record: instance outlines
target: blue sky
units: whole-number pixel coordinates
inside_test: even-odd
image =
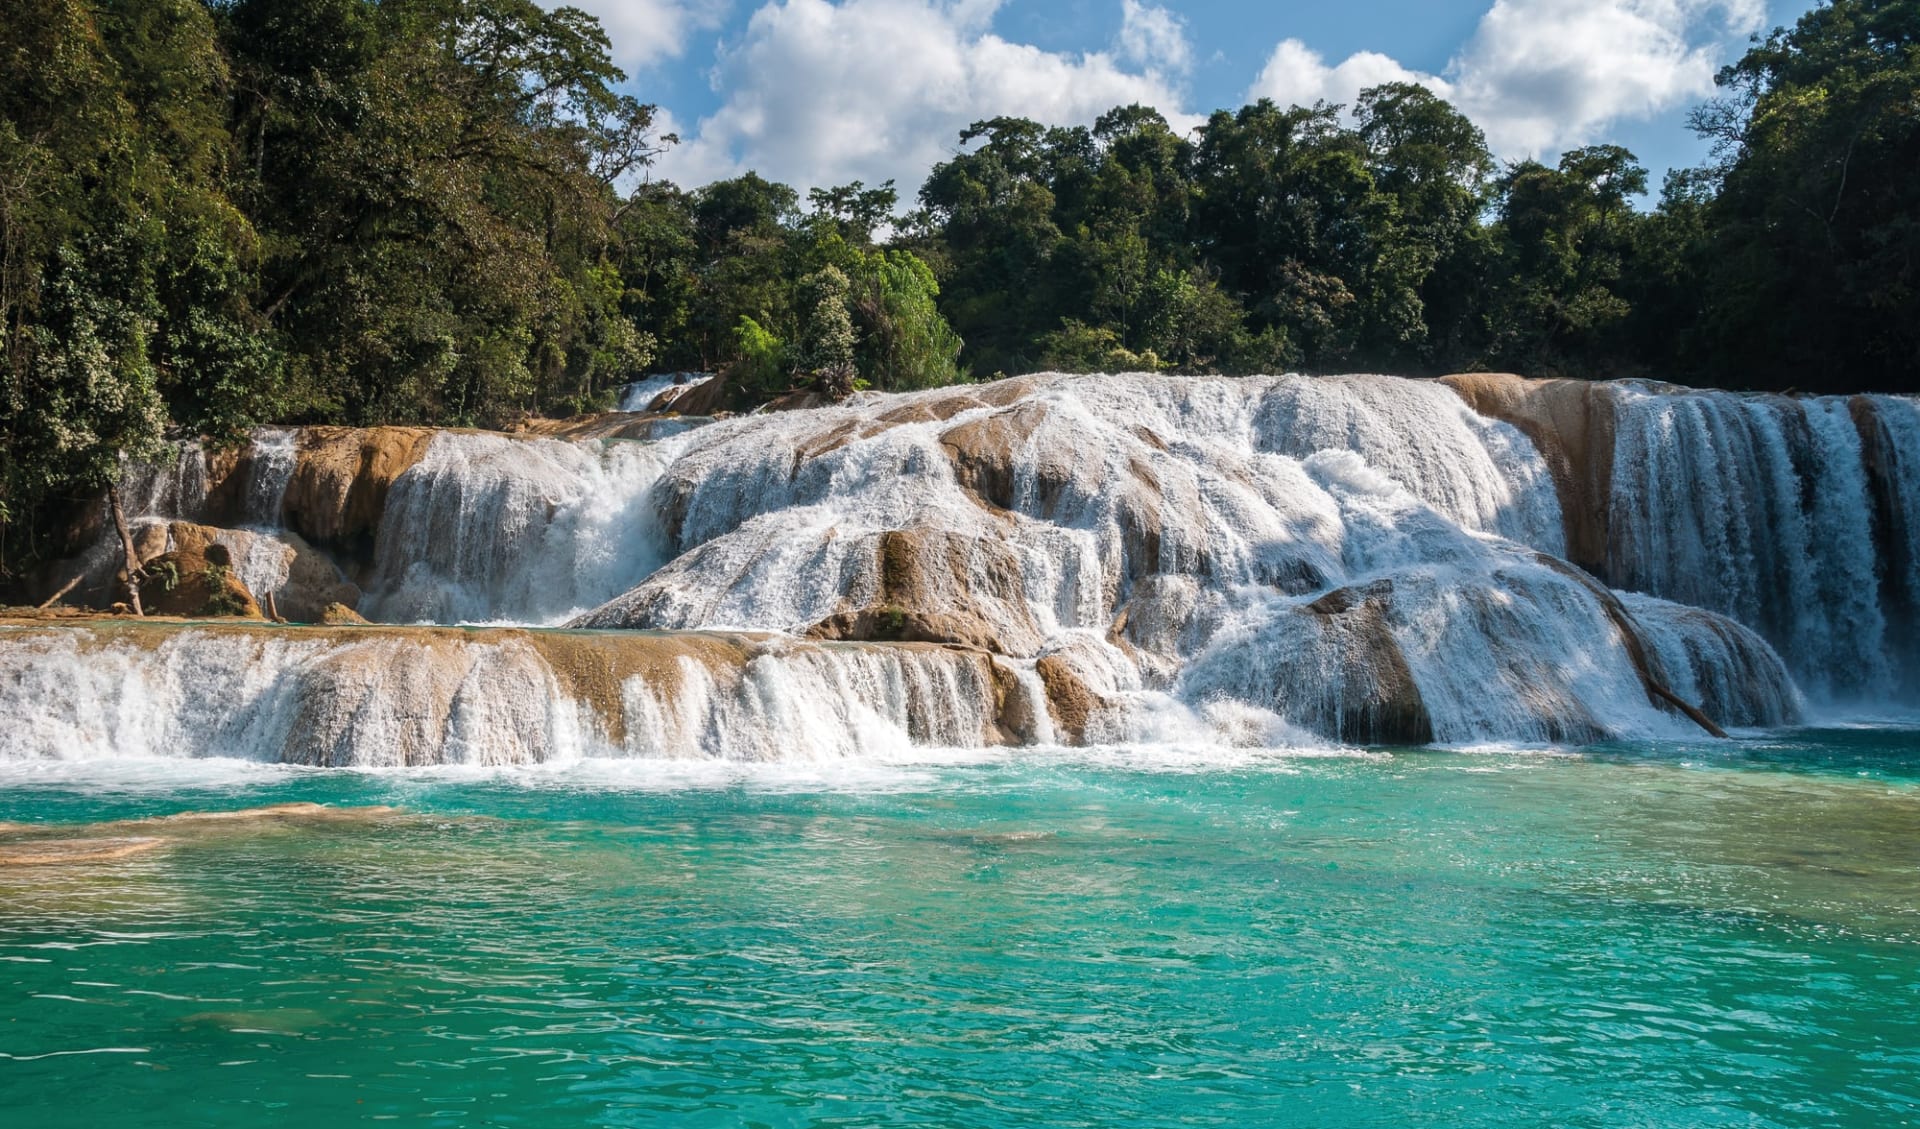
[[[1686,128],[1687,110],[1712,94],[1711,74],[1742,51],[1750,35],[1793,20],[1813,5],[1807,0],[1267,0],[590,0],[572,1],[602,17],[635,94],[662,107],[667,122],[683,139],[656,171],[689,186],[749,169],[804,187],[894,177],[909,196],[931,164],[954,151],[958,129],[978,117],[1012,113],[1057,123],[1086,122],[1113,103],[1148,101],[1181,127],[1265,93],[1281,101],[1350,101],[1356,89],[1390,78],[1422,82],[1448,97],[1482,125],[1499,156],[1552,158],[1565,148],[1600,141],[1625,143],[1651,168],[1655,186],[1666,167],[1698,163],[1705,150]]]

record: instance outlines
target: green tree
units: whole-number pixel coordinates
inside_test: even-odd
[[[688,327],[701,369],[717,367],[732,356],[733,328],[743,316],[790,336],[796,319],[795,290],[804,258],[795,190],[751,173],[710,184],[692,193],[693,217],[698,246],[695,268],[696,291]]]
[[[577,9],[543,10],[529,0],[240,0],[218,10],[236,78],[235,133],[247,178],[244,199],[266,244],[260,307],[284,343],[305,413],[364,422],[431,419],[483,422],[506,412],[594,402],[623,380],[647,350],[621,309],[621,293],[596,276],[612,236],[618,201],[613,185],[653,156],[652,108],[616,92],[624,77],[610,62],[605,34]]]
[[[939,286],[928,264],[907,250],[877,250],[863,255],[851,282],[850,309],[858,335],[857,368],[865,384],[882,390],[901,391],[948,385],[965,378],[957,360],[964,344],[938,309]]]
[[[1354,108],[1358,135],[1365,148],[1377,188],[1395,201],[1396,238],[1387,252],[1394,268],[1381,273],[1391,282],[1375,300],[1375,329],[1361,351],[1383,367],[1433,367],[1461,359],[1471,337],[1474,302],[1484,275],[1487,248],[1480,221],[1494,164],[1481,131],[1449,104],[1422,86],[1393,82],[1363,91]]]
[[[1698,356],[1707,373],[1724,382],[1782,387],[1914,390],[1920,386],[1920,133],[1920,0],[1828,0],[1758,44],[1718,78],[1728,98],[1697,115],[1696,125],[1721,146],[1720,191],[1706,211],[1705,300]]]
[[[618,213],[613,250],[622,286],[622,309],[634,324],[658,342],[658,360],[677,369],[701,369],[708,363],[693,323],[701,304],[699,237],[690,196],[668,181],[638,185]]]
[[[820,391],[834,398],[842,398],[854,392],[858,381],[855,357],[858,341],[848,306],[850,283],[839,268],[829,265],[803,279],[801,285],[802,301],[808,310],[794,358],[800,375],[810,379]]]
[[[1195,158],[1195,241],[1219,272],[1222,287],[1242,299],[1255,329],[1275,328],[1297,344],[1309,365],[1328,367],[1345,364],[1368,340],[1371,322],[1407,320],[1392,305],[1409,301],[1410,288],[1399,275],[1409,267],[1387,254],[1397,239],[1395,202],[1376,187],[1365,147],[1357,135],[1340,127],[1337,106],[1281,109],[1265,99],[1235,114],[1216,112],[1203,127]]]
[[[1568,151],[1553,168],[1529,160],[1513,166],[1498,182],[1497,262],[1487,299],[1487,350],[1494,364],[1525,370],[1591,372],[1620,348],[1617,336],[1631,309],[1625,296],[1638,217],[1628,198],[1645,191],[1647,174],[1632,153],[1618,146],[1602,145]]]
[[[876,188],[868,189],[862,181],[856,181],[829,189],[810,189],[808,199],[816,219],[847,243],[856,246],[871,245],[876,230],[890,221],[898,201],[898,195],[891,179]]]
[[[763,401],[783,393],[790,387],[788,349],[782,341],[750,316],[742,315],[734,331],[736,361],[727,376],[747,398]]]
[[[0,25],[0,442],[0,575],[43,552],[46,510],[114,483],[123,460],[153,456],[160,448],[171,394],[187,417],[214,427],[235,423],[270,396],[275,366],[248,336],[242,287],[251,232],[221,192],[227,144],[221,98],[226,76],[205,9],[189,0],[86,3],[79,0],[22,0]]]
[[[1057,291],[1050,268],[1062,234],[1054,219],[1055,197],[1047,176],[1050,160],[1047,129],[1026,119],[998,118],[975,123],[959,135],[963,144],[985,139],[979,147],[933,168],[919,196],[942,243],[951,268],[944,284],[947,318],[966,341],[976,369],[1018,371],[1032,365],[1034,340],[1057,320]]]

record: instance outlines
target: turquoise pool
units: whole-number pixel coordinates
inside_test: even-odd
[[[302,801],[399,809],[350,821],[284,820],[171,828],[157,848],[121,859],[0,868],[0,1103],[8,1129],[104,1125],[765,1126],[1884,1126],[1920,1123],[1920,733],[1873,728],[1793,732],[1725,747],[1612,747],[1575,754],[1410,751],[1342,755],[1025,753],[909,764],[735,769],[614,763],[517,773],[294,771],[221,762],[9,765],[0,770],[0,820],[87,823]]]

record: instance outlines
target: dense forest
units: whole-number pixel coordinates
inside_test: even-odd
[[[693,188],[648,178],[648,165],[673,139],[655,131],[654,108],[631,98],[592,17],[523,0],[12,0],[0,31],[0,576],[33,562],[56,512],[181,433],[229,441],[260,422],[481,424],[606,408],[620,385],[650,370],[726,369],[737,409],[792,389],[914,388],[1039,368],[1189,372],[1510,370],[1589,377],[1647,375],[1700,384],[1804,391],[1915,390],[1920,367],[1920,0],[1832,0],[1752,46],[1694,118],[1716,154],[1707,167],[1673,173],[1646,207],[1647,171],[1612,144],[1503,166],[1472,122],[1422,87],[1382,85],[1347,107],[1257,104],[1218,113],[1184,136],[1149,107],[1117,107],[1084,129],[1003,117],[974,124],[909,201],[892,184],[798,191],[752,174]]]

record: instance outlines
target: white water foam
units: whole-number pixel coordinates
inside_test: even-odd
[[[0,737],[0,760],[214,757],[329,766],[506,765],[574,761],[591,757],[708,758],[742,761],[867,759],[923,747],[978,747],[990,742],[995,725],[996,690],[980,658],[942,649],[799,645],[776,639],[750,646],[742,666],[710,666],[683,655],[666,674],[625,678],[617,707],[626,733],[615,740],[592,703],[576,700],[534,642],[524,635],[428,636],[382,630],[320,636],[297,631],[136,628],[120,630],[0,629]]]
[[[713,377],[707,373],[667,373],[653,376],[628,384],[622,389],[616,411],[635,413],[645,411],[662,393],[672,389],[678,389],[676,396],[683,396]]]
[[[1410,720],[1441,744],[1544,743],[1684,733],[1686,724],[1650,703],[1604,593],[1553,558],[1565,547],[1558,498],[1542,457],[1518,430],[1474,414],[1444,385],[1382,377],[1176,378],[1139,376],[1033,377],[1013,395],[967,402],[968,389],[858,398],[838,407],[728,419],[657,442],[574,442],[443,431],[390,490],[361,609],[379,620],[806,633],[832,617],[892,600],[888,545],[910,555],[920,595],[1003,652],[1003,673],[1037,702],[1047,693],[1037,662],[1068,671],[1095,704],[1084,740],[1223,748],[1355,740]],[[78,652],[59,661],[71,688],[10,674],[64,707],[0,743],[2,755],[133,754],[170,748],[358,765],[401,759],[519,764],[597,756],[717,756],[733,760],[869,758],[984,739],[998,690],[954,664],[801,646],[716,682],[706,669],[683,669],[672,694],[629,686],[625,741],[608,744],[539,664],[510,646],[472,649],[444,689],[444,724],[428,735],[401,656],[383,676],[356,660],[273,642],[229,647],[257,672],[186,642]],[[1885,692],[1900,676],[1885,652],[1905,621],[1876,599],[1880,572],[1859,437],[1845,404],[1620,388],[1611,568],[1618,582],[1724,612],[1765,632],[1818,692]],[[1767,646],[1724,619],[1653,601],[1628,601],[1658,675],[1741,725],[1794,717],[1799,698]],[[1908,400],[1878,397],[1899,505],[1920,501],[1920,416]],[[289,432],[257,434],[246,512],[268,536],[296,443]],[[146,520],[192,515],[206,494],[198,453],[141,482]],[[324,686],[327,722],[301,738],[273,710],[311,698]],[[1920,519],[1896,530],[1905,592],[1920,592]],[[269,592],[281,581],[266,540],[237,566]],[[1025,732],[1040,745],[1074,736],[1043,708]],[[84,722],[90,712],[129,720],[135,737],[102,738]],[[199,668],[218,694],[165,672]],[[1387,692],[1400,667],[1413,691],[1368,705]]]
[[[1806,398],[1621,388],[1614,389],[1617,414],[1608,581],[1620,587],[1723,613],[1757,630],[1778,648],[1797,678],[1816,699],[1881,701],[1914,688],[1914,674],[1900,672],[1889,636],[1911,637],[1914,573],[1882,559],[1860,435],[1845,397]],[[1910,467],[1920,442],[1911,400],[1874,397],[1896,458],[1889,506],[1906,527],[1898,533],[1910,546],[1920,523],[1920,485]]]
[[[648,492],[665,463],[653,444],[617,441],[578,443],[444,431],[434,436],[423,458],[394,481],[377,541],[377,559],[363,613],[386,622],[547,624],[559,622],[639,583],[667,557]]]

